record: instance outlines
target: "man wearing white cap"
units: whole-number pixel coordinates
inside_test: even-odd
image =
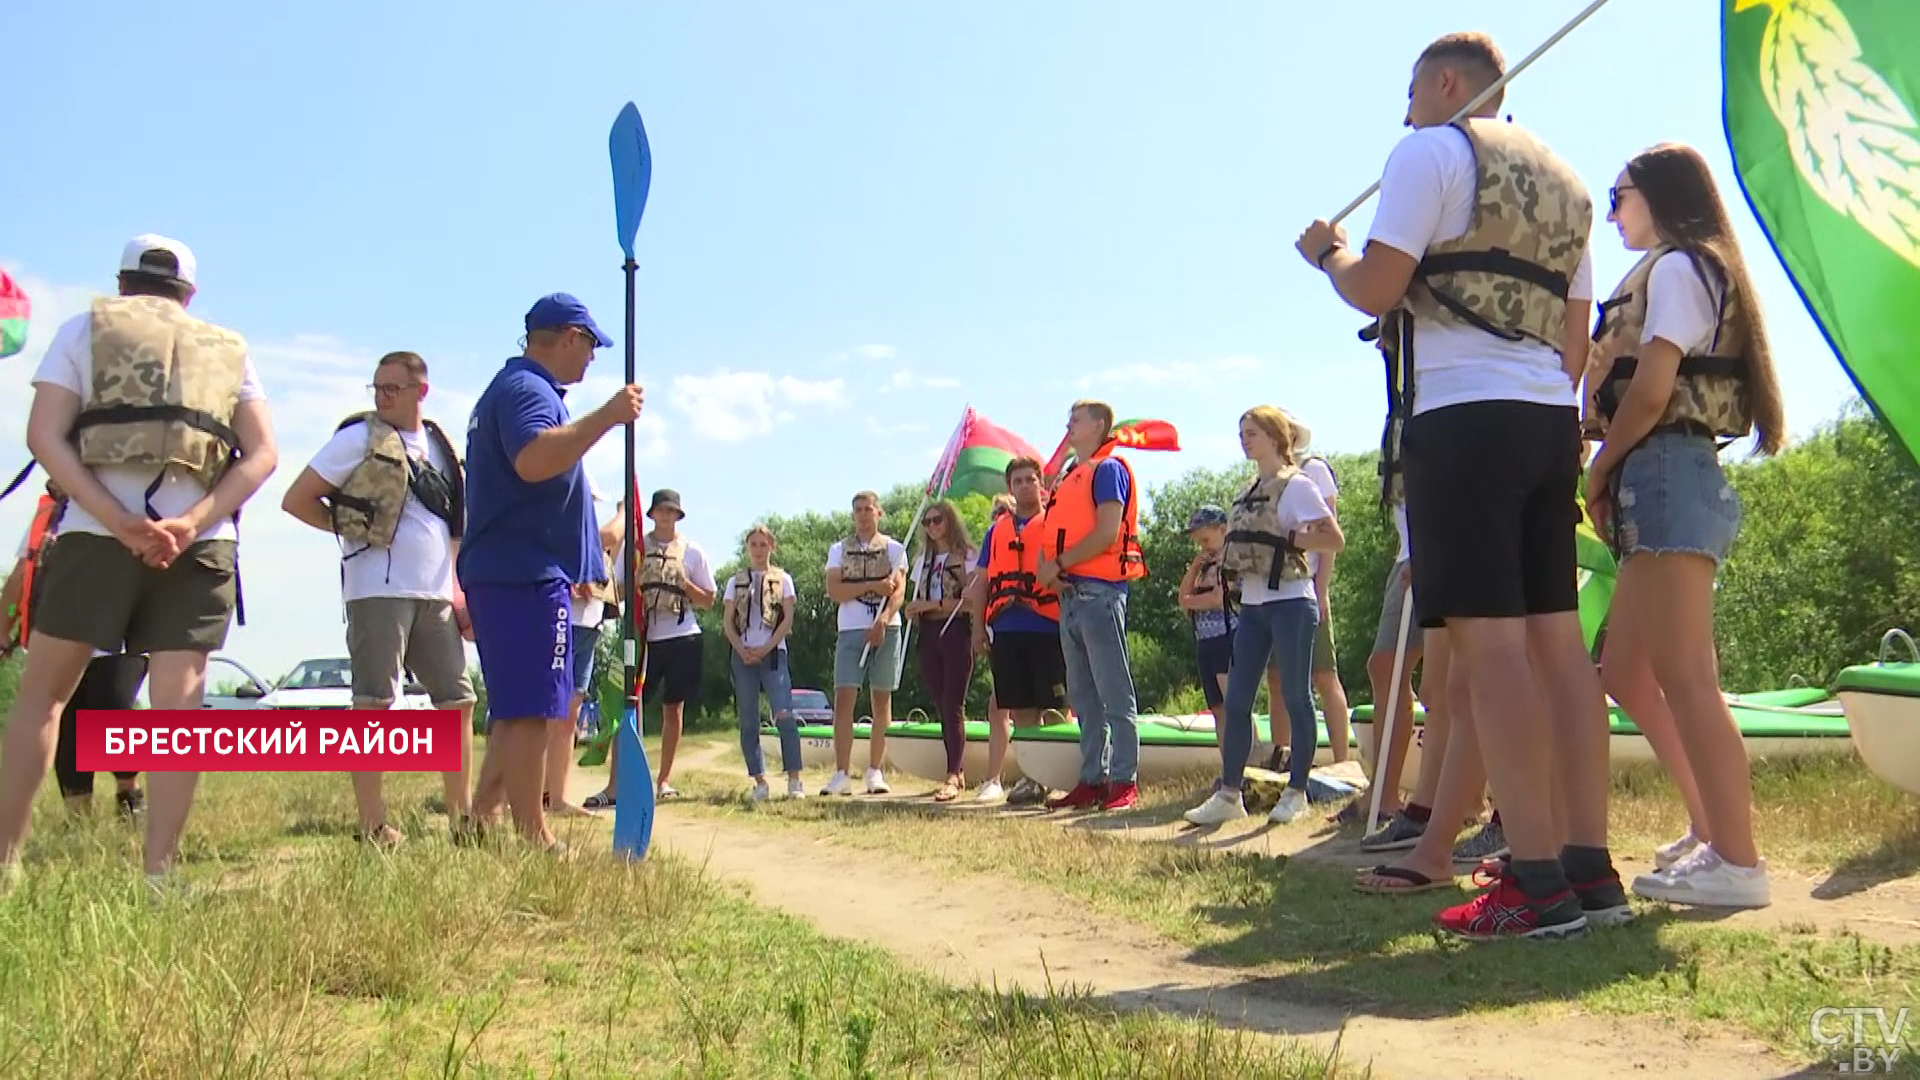
[[[0,748],[0,872],[17,879],[34,796],[54,756],[56,722],[97,648],[151,656],[148,696],[157,711],[200,708],[208,654],[223,647],[238,601],[236,514],[272,473],[278,461],[264,393],[241,335],[186,313],[198,280],[195,260],[184,244],[149,233],[129,242],[120,261],[119,296],[101,298],[58,330],[36,374],[26,441],[36,461],[71,499],[35,584],[41,595],[33,642]],[[150,883],[160,885],[175,856],[197,785],[197,772],[158,772],[150,776],[144,864]],[[163,387],[165,404],[154,404],[154,386]]]

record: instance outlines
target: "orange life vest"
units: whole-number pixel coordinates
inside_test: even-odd
[[[1076,461],[1056,485],[1048,510],[1047,554],[1054,559],[1092,532],[1097,520],[1093,491],[1093,476],[1099,463],[1111,456],[1119,441],[1110,439],[1085,461]],[[1062,573],[1108,581],[1120,582],[1147,576],[1147,569],[1138,539],[1138,481],[1125,458],[1114,458],[1126,472],[1130,484],[1117,537],[1105,550],[1078,564],[1059,567]]]
[[[1059,621],[1059,602],[1057,594],[1040,586],[1037,580],[1037,569],[1041,553],[1038,544],[1028,544],[1025,539],[1028,533],[1043,539],[1047,513],[1043,510],[1021,526],[1012,512],[1003,519],[1008,528],[1003,529],[996,523],[991,533],[987,567],[987,591],[985,617],[989,624],[1010,607],[1021,605],[1048,619]]]
[[[22,571],[22,586],[12,629],[18,633],[8,633],[8,639],[24,649],[29,642],[34,582],[45,546],[62,501],[44,493],[40,497],[30,524]]]

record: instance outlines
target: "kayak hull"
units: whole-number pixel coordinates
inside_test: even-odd
[[[1853,746],[1870,772],[1909,794],[1920,795],[1920,663],[1882,664],[1845,669],[1836,681],[1836,693],[1847,715]]]
[[[940,725],[933,723],[911,723],[891,726],[887,735],[887,756],[893,767],[909,775],[937,783],[946,781],[946,749]],[[976,786],[988,777],[991,727],[985,722],[967,723],[961,765],[968,784]],[[1010,745],[1003,763],[1001,778],[1003,784],[1012,785],[1024,776]]]
[[[1840,704],[1821,691],[1812,688],[1727,696],[1749,758],[1810,756],[1847,752],[1850,744],[1847,716],[1842,713]],[[1614,770],[1644,763],[1658,763],[1652,746],[1617,706],[1610,710],[1609,758]],[[1416,705],[1414,735],[1407,749],[1407,760],[1401,774],[1401,789],[1411,791],[1417,784],[1424,746],[1423,711]],[[1361,748],[1361,759],[1370,776],[1373,772],[1371,707],[1356,708],[1352,726]]]
[[[1142,715],[1137,720],[1140,744],[1137,780],[1141,785],[1217,777],[1221,768],[1220,752],[1211,714],[1182,716]],[[1081,763],[1078,723],[1067,723],[1015,731],[1014,746],[1023,773],[1054,791],[1068,791],[1079,783]],[[1250,765],[1261,765],[1272,751],[1267,718],[1257,716]],[[1332,763],[1331,749],[1322,726],[1315,758],[1316,765]]]

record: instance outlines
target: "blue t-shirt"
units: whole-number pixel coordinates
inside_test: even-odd
[[[1100,461],[1095,467],[1091,486],[1096,507],[1103,503],[1120,502],[1124,505],[1130,493],[1131,481],[1127,470],[1121,462],[1110,457]],[[1114,581],[1081,574],[1062,574],[1063,579],[1070,581],[1097,581],[1116,586],[1123,594],[1129,590],[1126,581]]]
[[[1015,633],[1020,632],[1036,632],[1055,633],[1059,632],[1059,623],[1034,611],[1030,607],[1016,606],[1007,608],[988,623],[995,632]],[[984,571],[988,565],[996,522],[990,525],[981,544],[976,566]],[[1015,518],[1022,526],[1031,518],[1019,518],[1016,513]],[[1037,543],[1039,538],[1033,537],[1026,542]]]
[[[467,521],[456,567],[462,586],[477,584],[536,584],[553,581],[576,583],[605,580],[596,514],[581,463],[551,479],[531,484],[520,478],[513,465],[517,456],[540,432],[569,423],[563,390],[551,374],[527,357],[514,357],[503,366],[476,403],[467,430]]]

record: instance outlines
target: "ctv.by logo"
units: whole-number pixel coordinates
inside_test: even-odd
[[[1838,1072],[1850,1074],[1887,1073],[1906,1052],[1908,1039],[1909,1007],[1902,1007],[1890,1014],[1886,1008],[1877,1006],[1851,1006],[1847,1007],[1824,1007],[1814,1010],[1809,1019],[1810,1037],[1817,1044],[1834,1051]],[[1870,1019],[1883,1045],[1872,1045],[1866,1039]],[[1851,1018],[1851,1025],[1845,1024],[1845,1018]]]

